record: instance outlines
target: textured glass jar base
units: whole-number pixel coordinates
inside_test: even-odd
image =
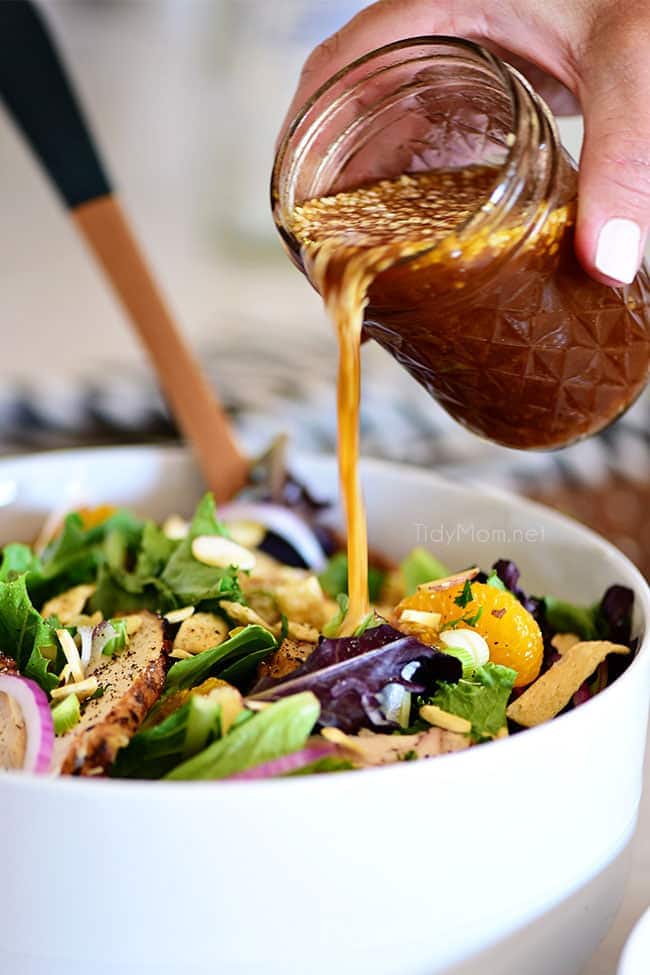
[[[376,282],[366,316],[365,334],[379,341],[453,417],[472,432],[506,446],[521,449],[550,449],[562,447],[604,429],[633,403],[645,386],[650,372],[650,279],[645,267],[629,287],[614,290],[592,280],[579,266],[573,252],[573,233],[568,233],[551,274],[548,267],[527,261],[509,266],[499,282],[451,304],[421,296],[413,302],[407,298],[416,294],[413,288],[405,290],[387,274]]]

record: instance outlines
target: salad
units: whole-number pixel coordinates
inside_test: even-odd
[[[211,495],[203,497],[190,521],[172,515],[161,525],[109,507],[70,512],[44,545],[7,544],[0,560],[0,768],[44,774],[180,780],[245,780],[333,772],[429,758],[481,745],[546,721],[599,693],[626,667],[636,648],[631,631],[633,592],[614,584],[594,606],[575,606],[551,596],[530,597],[520,588],[518,568],[509,560],[453,572],[422,548],[415,549],[397,566],[375,558],[369,568],[371,610],[351,636],[340,636],[347,612],[347,561],[338,538],[321,526],[315,506],[288,507],[243,499],[217,510]]]

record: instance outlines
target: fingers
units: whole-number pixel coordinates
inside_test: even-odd
[[[576,246],[579,257],[588,271],[606,283],[630,283],[640,266],[650,223],[650,55],[648,43],[650,36],[650,15],[640,8],[648,6],[644,3],[638,6],[639,16],[622,27],[604,22],[592,44],[590,55],[583,69],[583,88],[581,96],[585,117],[585,136],[581,161],[579,207]]]
[[[571,31],[571,5],[564,0],[545,0],[542,15],[536,12],[538,0],[530,0],[523,4],[513,0],[503,0],[498,4],[491,0],[457,0],[453,3],[442,0],[380,0],[362,11],[335,34],[316,48],[305,63],[296,93],[286,115],[283,131],[299,109],[315,91],[338,71],[359,57],[387,43],[421,35],[441,34],[469,38],[497,50],[508,51],[554,76],[562,84],[575,92],[577,83],[576,75],[564,40]]]

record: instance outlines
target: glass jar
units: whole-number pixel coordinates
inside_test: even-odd
[[[629,287],[611,288],[596,282],[581,268],[573,252],[578,168],[560,144],[552,113],[517,71],[474,43],[456,38],[424,37],[394,43],[362,57],[330,79],[298,113],[279,148],[272,176],[272,205],[276,225],[292,261],[305,272],[300,243],[291,232],[292,209],[306,200],[354,189],[370,181],[438,170],[457,172],[480,166],[490,175],[481,204],[446,237],[377,275],[370,288],[364,316],[364,334],[384,346],[454,418],[476,433],[513,448],[556,448],[602,429],[624,411],[644,388],[650,369],[650,280],[644,267]]]

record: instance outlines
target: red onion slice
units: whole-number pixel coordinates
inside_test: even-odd
[[[222,506],[218,510],[219,517],[226,521],[251,521],[262,525],[288,542],[312,571],[321,572],[326,564],[326,558],[318,538],[306,522],[289,509],[275,504],[256,502],[236,501]]]
[[[248,781],[272,778],[296,771],[309,765],[321,759],[337,753],[338,749],[336,745],[324,742],[321,744],[312,744],[297,752],[271,760],[230,776],[224,781]]]
[[[23,766],[24,771],[40,774],[49,772],[54,742],[54,732],[51,712],[46,694],[35,682],[27,678],[3,673],[0,676],[0,691],[11,697],[19,706],[25,725],[27,741]]]

